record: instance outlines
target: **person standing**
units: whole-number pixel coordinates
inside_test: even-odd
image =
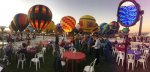
[[[111,56],[110,52],[111,48],[111,44],[108,39],[105,39],[104,43],[103,44],[103,51],[105,59],[106,62],[110,62],[110,57],[111,59],[110,54]]]
[[[12,44],[13,43],[9,42],[5,49],[4,48],[6,56],[8,57],[8,61],[9,63],[7,64],[10,64],[12,54],[13,48]]]
[[[92,53],[92,49],[91,46],[94,45],[94,40],[92,36],[92,34],[91,34],[88,39],[88,51],[90,55]]]
[[[95,41],[96,41],[94,45],[92,46],[95,50],[95,58],[97,58],[96,63],[97,64],[98,64],[100,59],[99,60],[100,56],[100,51],[101,43],[98,37],[98,35],[95,35],[93,36]]]

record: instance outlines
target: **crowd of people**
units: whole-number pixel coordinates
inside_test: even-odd
[[[72,35],[67,41],[63,38],[60,42],[59,44],[62,48],[63,47],[67,50],[72,47],[76,48],[78,51],[82,51],[86,53],[88,56],[88,54],[92,55],[90,54],[95,54],[95,58],[97,58],[96,64],[98,64],[100,60],[100,58],[99,60],[100,56],[104,56],[105,60],[105,61],[109,61],[110,57],[111,59],[110,55],[111,49],[111,45],[112,45],[110,41],[106,38],[105,39],[99,36],[98,34],[94,33],[92,34],[78,34],[75,36],[73,37]]]
[[[6,38],[7,38],[7,42],[16,42],[26,40],[31,40],[32,38],[36,38],[35,32],[34,34],[31,34],[27,33],[26,36],[27,37],[23,36],[23,34],[21,33],[14,33],[12,34],[8,34]],[[26,37],[24,38],[22,37]]]
[[[23,41],[20,47],[19,46],[19,51],[18,49],[17,54],[23,53],[23,55],[24,53],[27,58],[27,47],[30,46],[31,42],[31,40],[35,38],[36,36],[37,35],[33,34],[32,38],[31,35],[27,34],[26,36],[27,37],[23,39],[21,36],[22,35],[18,33],[16,34],[8,34],[7,38],[7,42],[8,44],[4,46],[4,56],[5,54],[8,60],[8,64],[10,64],[12,59],[13,51],[17,49],[14,48],[15,44],[15,42]]]
[[[149,43],[150,41],[150,37],[146,36],[133,36],[129,38],[132,40],[130,41],[137,42],[144,42]]]

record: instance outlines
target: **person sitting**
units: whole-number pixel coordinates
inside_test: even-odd
[[[22,43],[22,47],[21,48],[18,52],[18,55],[20,53],[24,53],[26,56],[27,52],[27,47],[26,43]]]
[[[34,33],[32,36],[33,40],[34,39],[36,38],[36,34]]]
[[[64,37],[60,43],[60,46],[63,47],[65,47],[65,43],[66,43],[64,39]]]
[[[26,37],[27,40],[31,40],[31,39],[28,33]]]
[[[67,50],[69,50],[70,47],[71,49],[71,43],[70,42],[66,42],[65,46],[63,47]]]
[[[27,45],[28,47],[31,43],[30,40],[27,40]]]

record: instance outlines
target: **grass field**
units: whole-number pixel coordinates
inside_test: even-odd
[[[40,69],[37,70],[39,71],[36,71],[35,66],[33,63],[31,67],[29,67],[30,60],[29,62],[28,60],[24,66],[24,68],[22,71],[21,66],[21,64],[17,70],[17,60],[14,55],[13,57],[10,65],[6,65],[7,64],[5,62],[1,62],[1,64],[3,64],[7,66],[6,67],[4,71],[7,72],[55,72],[54,67],[54,58],[52,54],[52,48],[49,48],[46,53],[45,56],[45,60],[44,64],[41,60],[41,65]],[[104,58],[102,57],[100,57],[100,64],[96,65],[95,66],[95,72],[115,72],[116,66],[114,66],[114,64],[113,59],[108,60],[111,62],[105,62]],[[90,54],[86,55],[86,60],[79,63],[77,67],[78,67],[78,72],[83,72],[84,66],[89,65],[94,59],[94,54],[88,55]],[[62,68],[62,71],[57,71],[60,72],[64,72]]]

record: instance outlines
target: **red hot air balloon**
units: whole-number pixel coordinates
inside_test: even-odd
[[[46,29],[46,26],[50,23],[52,18],[52,14],[51,10],[47,7],[43,5],[36,5],[32,6],[29,10],[28,15],[29,22],[34,29],[38,32],[41,32],[45,27]]]
[[[111,29],[114,30],[119,30],[119,26],[120,27],[118,22],[114,21],[113,20],[110,24]]]
[[[66,32],[70,32],[74,29],[76,22],[74,18],[70,16],[66,16],[62,18],[60,24],[61,22],[61,25],[62,29]]]
[[[22,13],[19,13],[15,15],[13,21],[18,30],[21,32],[29,25],[28,18],[27,20],[27,15]]]

